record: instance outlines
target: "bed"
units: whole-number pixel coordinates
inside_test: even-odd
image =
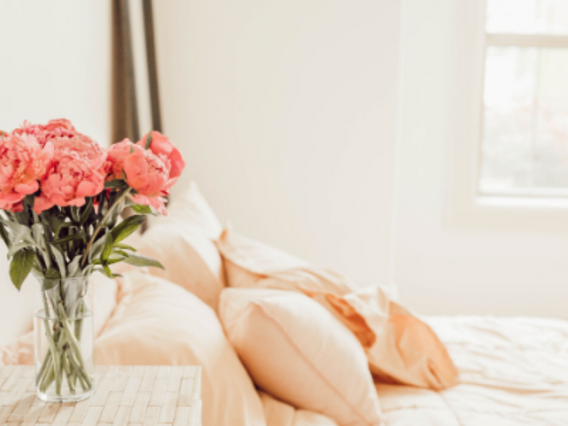
[[[511,318],[453,316],[455,317],[426,317],[425,319],[446,345],[460,373],[460,384],[440,392],[404,386],[376,384],[379,400],[388,426],[420,425],[452,426],[568,425],[568,322],[563,320],[519,317]]]
[[[382,337],[393,323],[380,319],[388,299],[361,298],[354,293],[325,300],[339,302],[378,302],[374,304],[352,305],[362,307],[361,313],[369,322],[359,323],[360,318],[348,310],[336,327],[353,320],[354,343],[363,354],[361,364],[368,379],[366,391],[377,403],[370,408],[377,417],[370,421],[341,421],[303,400],[294,403],[273,391],[271,395],[261,390],[254,373],[223,317],[223,296],[243,290],[276,289],[292,292],[304,280],[322,291],[333,291],[333,283],[338,286],[344,281],[337,274],[315,270],[292,257],[248,240],[230,239],[197,189],[193,187],[171,205],[168,218],[154,222],[142,239],[128,241],[144,254],[162,261],[166,270],[122,271],[124,277],[115,281],[97,275],[94,279],[95,299],[95,361],[103,365],[201,365],[203,369],[203,425],[208,426],[339,426],[451,426],[568,425],[568,321],[525,317],[503,318],[474,316],[422,317],[401,323],[403,329],[418,325],[417,333],[400,334],[400,340],[386,340]],[[413,386],[388,384],[384,381],[372,382],[373,361],[396,363],[404,358],[381,358],[381,352],[395,351],[406,352],[413,365],[424,367],[430,348],[420,343],[434,342],[434,337],[453,361],[451,382],[443,380],[442,368],[432,369],[434,380]],[[0,364],[31,364],[33,360],[33,334],[29,333],[13,344],[0,349]],[[337,379],[333,374],[354,371],[354,363],[343,362],[324,378],[321,357],[313,370],[328,382]],[[336,386],[344,401],[362,388],[363,381],[352,380],[356,387]],[[293,393],[310,384],[306,376],[293,375],[299,382]],[[373,342],[366,344],[369,323],[376,325]],[[281,377],[271,370],[278,387],[283,387]],[[319,350],[328,361],[334,353]],[[456,365],[459,383],[452,387]],[[405,313],[399,306],[397,316]],[[338,347],[345,348],[345,338]],[[326,327],[323,334],[332,332]]]

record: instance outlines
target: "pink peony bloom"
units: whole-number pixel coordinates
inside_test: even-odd
[[[156,131],[152,131],[152,140],[149,149],[153,153],[161,158],[165,164],[169,165],[170,171],[168,178],[167,188],[171,188],[181,174],[185,167],[185,163],[180,152],[171,142],[168,137]],[[144,148],[148,137],[148,133],[136,144]]]
[[[126,177],[124,173],[124,161],[126,157],[134,152],[142,150],[142,148],[132,142],[128,139],[124,139],[122,142],[114,144],[108,149],[108,163],[107,167],[109,170],[109,176],[106,180],[122,179],[126,180]]]
[[[109,175],[108,180],[119,179],[124,179],[130,187],[138,193],[131,197],[134,203],[151,206],[164,215],[167,213],[165,207],[165,200],[164,196],[168,194],[167,190],[169,181],[170,171],[170,164],[166,157],[154,154],[151,150],[146,150],[138,144],[134,144],[130,140],[126,139],[121,142],[111,146],[108,151],[108,163]]]
[[[49,132],[66,131],[73,133],[77,133],[74,127],[70,121],[66,119],[56,119],[48,121],[47,125],[43,126],[44,130],[49,133]]]
[[[158,156],[154,155],[151,151],[142,149],[128,155],[124,160],[124,171],[128,185],[140,194],[149,197],[159,196],[165,194],[170,169]]]
[[[69,120],[63,119],[59,119],[55,120],[51,120],[45,125],[37,124],[33,124],[26,122],[19,128],[14,130],[13,133],[20,135],[26,134],[35,136],[38,142],[43,146],[53,138],[65,136],[70,137],[78,133]]]
[[[50,142],[43,146],[39,144],[35,136],[15,133],[7,136],[0,136],[0,208],[17,212],[23,209],[22,202],[26,195],[32,194],[38,191],[39,187],[38,181],[44,178],[50,166],[54,153],[54,147]]]
[[[40,182],[41,196],[35,200],[34,209],[38,214],[42,211],[50,208],[54,205],[61,206],[82,206],[85,202],[85,197],[94,197],[103,191],[107,172],[106,151],[90,138],[77,132],[72,132],[66,128],[59,127],[47,134],[49,142],[53,144],[54,152],[52,167],[44,179]]]

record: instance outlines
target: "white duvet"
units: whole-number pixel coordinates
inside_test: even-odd
[[[460,384],[450,389],[439,392],[409,387],[380,384],[376,385],[387,426],[471,426],[568,425],[568,321],[548,319],[526,318],[454,317],[430,317],[426,319],[446,345],[460,373]]]

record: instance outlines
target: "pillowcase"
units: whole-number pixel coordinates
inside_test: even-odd
[[[108,323],[103,333],[95,342],[95,362],[99,365],[200,365],[202,369],[203,424],[219,426],[265,426],[261,402],[252,382],[241,362],[224,335],[222,327],[214,311],[195,296],[176,285],[143,272],[134,270],[128,272],[119,281],[119,302],[115,313]]]
[[[333,419],[341,426],[362,426],[379,425],[381,421],[379,403],[363,348],[349,330],[321,305],[304,295],[287,291],[254,289],[226,289],[221,293],[220,316],[228,338],[246,367],[257,386],[283,401],[295,406],[320,413]]]
[[[222,231],[222,227],[200,192],[196,184],[192,182],[187,191],[173,200],[171,205],[168,209],[168,216],[157,218],[147,232],[142,235],[136,246],[140,254],[156,259],[164,266],[165,270],[157,268],[148,268],[150,274],[160,277],[179,285],[194,294],[215,310],[217,309],[219,294],[225,286],[224,272],[222,260],[213,240],[217,239]]]
[[[387,382],[430,388],[440,390],[456,384],[458,373],[445,347],[430,327],[402,306],[391,299],[388,293],[379,287],[358,288],[342,276],[322,268],[315,267],[282,252],[236,234],[230,230],[225,230],[216,244],[224,258],[229,287],[271,288],[300,292],[309,296],[321,303],[352,331],[366,351],[371,371],[378,379]]]
[[[336,422],[328,417],[308,410],[296,409],[288,404],[284,403],[261,391],[259,395],[263,406],[266,423],[267,426],[338,426]]]
[[[93,328],[94,336],[96,337],[101,334],[104,327],[111,316],[117,304],[117,284],[115,280],[107,277],[99,273],[95,273],[90,277],[91,290],[93,292]]]

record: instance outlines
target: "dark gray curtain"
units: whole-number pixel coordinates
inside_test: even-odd
[[[131,29],[131,16],[128,5],[128,1],[141,1],[143,9],[143,21],[146,51],[146,62],[148,70],[148,79],[152,125],[153,130],[162,130],[159,96],[155,43],[154,36],[152,0],[111,0],[112,4],[111,31],[112,46],[111,51],[111,70],[112,74],[111,83],[111,143],[115,143],[127,138],[137,142],[142,135],[139,127],[138,100],[136,91],[135,76],[136,71],[134,66],[132,34]]]

